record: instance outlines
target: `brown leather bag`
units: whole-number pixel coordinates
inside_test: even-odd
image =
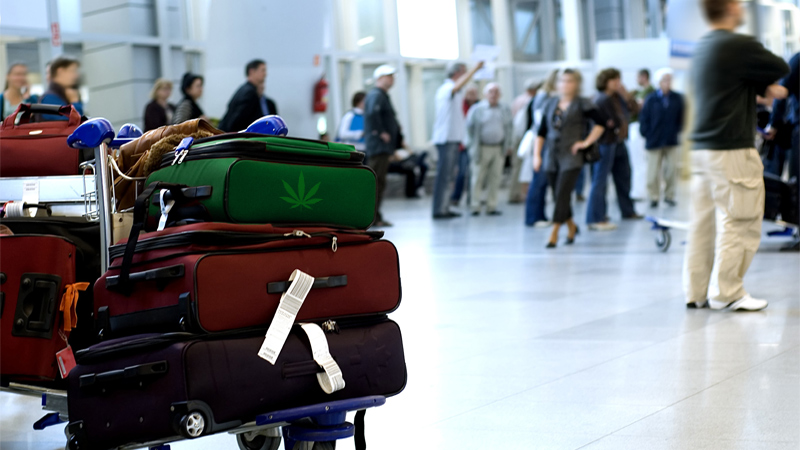
[[[224,132],[216,128],[204,119],[194,119],[178,124],[165,126],[149,131],[137,139],[122,146],[117,161],[119,168],[127,177],[142,178],[148,175],[144,170],[148,152],[153,145],[165,137],[178,134],[185,135],[190,135],[203,132],[213,135],[223,134]],[[137,181],[119,177],[115,181],[115,191],[118,210],[123,210],[134,206],[137,189]]]

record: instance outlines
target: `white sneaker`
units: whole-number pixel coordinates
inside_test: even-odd
[[[759,311],[765,309],[768,305],[768,301],[754,298],[749,294],[747,294],[740,299],[730,303],[713,300],[709,300],[709,308],[716,310],[720,310],[728,308],[733,311]]]
[[[615,230],[617,229],[617,225],[609,222],[601,222],[597,223],[593,223],[588,225],[589,230],[602,231],[610,231]]]
[[[534,228],[546,228],[552,225],[552,223],[553,222],[541,220],[543,221],[536,221],[533,225]]]

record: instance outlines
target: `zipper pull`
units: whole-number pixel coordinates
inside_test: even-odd
[[[176,164],[180,165],[183,161],[188,153],[189,148],[193,142],[194,138],[190,137],[185,137],[187,138],[182,139],[178,146],[176,147],[175,152],[175,158],[171,165],[175,165]]]
[[[332,245],[331,247],[333,252],[335,253],[338,249],[338,238],[337,236],[333,236],[332,239]]]
[[[292,232],[283,234],[286,237],[305,237],[309,238],[313,237],[309,234],[301,230],[293,230]]]
[[[321,328],[327,333],[334,333],[338,334],[340,331],[340,329],[337,323],[333,320],[329,320],[321,324]]]

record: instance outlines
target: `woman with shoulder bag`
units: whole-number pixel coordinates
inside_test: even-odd
[[[562,224],[566,223],[568,227],[567,244],[572,244],[579,230],[573,219],[571,204],[571,196],[586,159],[591,159],[593,146],[604,132],[605,119],[590,100],[580,97],[580,88],[583,78],[578,70],[566,69],[559,75],[558,86],[558,95],[548,100],[543,109],[543,117],[534,146],[533,168],[535,172],[545,170],[555,191],[556,202],[553,217],[553,229],[546,248],[556,248],[559,230]],[[542,160],[542,151],[546,141],[548,150],[546,160]]]

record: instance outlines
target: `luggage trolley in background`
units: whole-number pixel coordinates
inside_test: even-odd
[[[321,450],[334,449],[334,441],[355,436],[357,449],[365,448],[363,433],[363,410],[385,404],[384,396],[371,396],[323,403],[257,415],[255,421],[227,431],[235,435],[239,447],[244,450],[276,450],[280,445],[282,436],[286,450]],[[95,207],[86,207],[86,216],[101,223],[101,270],[105,273],[109,264],[109,247],[113,243],[111,219],[113,197],[112,178],[113,161],[110,157],[110,148],[120,146],[131,139],[117,139],[110,123],[104,119],[92,119],[81,125],[67,140],[72,148],[95,148],[94,180],[96,187],[94,194],[85,193],[86,203]],[[168,442],[186,438],[190,439],[205,435],[211,425],[200,411],[188,411],[177,425],[181,434],[162,441],[124,446],[120,448],[150,448],[154,450],[168,450]],[[34,424],[34,429],[41,429],[68,421],[67,397],[65,393],[48,391],[41,394],[43,409],[50,412]],[[86,443],[80,441],[79,436],[68,431],[68,448],[74,450],[85,448]],[[346,422],[346,412],[358,411],[355,425]]]
[[[655,234],[655,243],[657,248],[662,252],[667,252],[671,246],[672,240],[672,235],[671,230],[675,229],[679,230],[688,231],[689,223],[664,219],[651,216],[647,216],[645,220],[653,224],[651,228]],[[768,231],[766,236],[773,237],[789,237],[794,238],[794,243],[785,249],[790,251],[792,245],[796,246],[800,235],[800,226],[792,224],[780,220],[770,221],[779,227],[779,229]]]

